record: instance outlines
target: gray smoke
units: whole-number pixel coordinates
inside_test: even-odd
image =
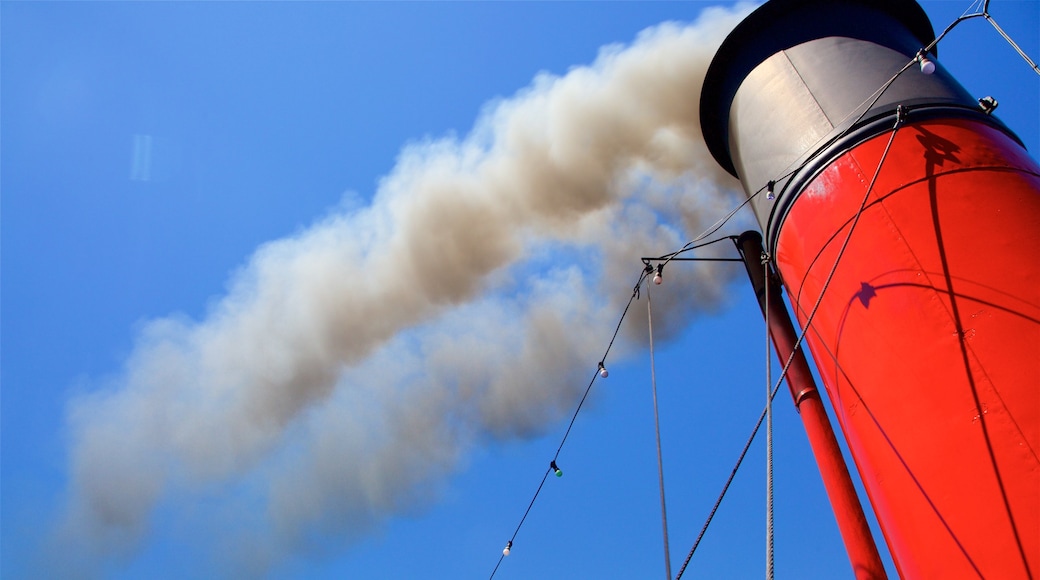
[[[731,10],[709,9],[692,26],[667,23],[642,32],[632,45],[604,47],[595,63],[560,77],[544,74],[514,97],[489,105],[467,138],[435,140],[407,147],[366,208],[332,214],[295,236],[264,244],[233,277],[228,291],[200,322],[172,316],[148,323],[120,375],[105,388],[69,402],[71,442],[69,504],[56,535],[64,561],[90,565],[135,549],[149,535],[149,521],[162,505],[207,505],[225,521],[236,549],[260,566],[305,549],[315,533],[351,540],[390,515],[416,509],[435,499],[437,487],[472,447],[491,438],[525,437],[543,433],[574,408],[631,292],[639,268],[638,257],[672,251],[733,207],[735,182],[715,166],[700,138],[697,104],[704,72],[719,43],[750,7]],[[696,269],[675,268],[655,308],[666,313],[673,330],[682,327],[697,310],[716,306],[724,283]],[[639,345],[641,330],[631,330],[617,349]],[[667,299],[693,293],[702,301]]]

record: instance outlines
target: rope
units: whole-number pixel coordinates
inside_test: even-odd
[[[972,3],[963,15],[956,20],[938,37],[924,50],[929,50],[956,25],[963,20],[979,17],[985,18],[995,29],[1000,35],[1027,63],[1037,74],[1040,74],[1040,68],[998,24],[989,12],[989,8],[990,0],[980,0]],[[967,15],[967,10],[972,10],[970,9],[981,2],[981,8],[973,13]]]
[[[891,134],[862,200],[831,268],[825,280],[815,304],[807,316],[805,325],[794,344],[791,353],[782,369],[781,373],[769,395],[770,402],[775,396],[791,365],[827,291],[865,207],[899,129],[905,119],[906,108],[900,104],[897,109],[897,118]],[[714,516],[762,423],[767,417],[768,403],[767,408],[763,410],[734,467],[678,574],[676,580],[680,579]]]
[[[680,254],[693,249],[709,245],[717,242],[724,238],[717,239],[700,245],[693,245],[716,232],[724,225],[741,209],[748,204],[763,190],[759,190],[758,192],[746,198],[737,206],[698,236],[684,244],[680,249],[658,259],[664,259],[663,263],[658,265],[661,269]],[[649,265],[648,258],[643,259],[645,264]],[[727,236],[731,239],[735,239],[735,236]]]
[[[1040,75],[1040,68],[1019,46],[1010,36],[1006,34],[1002,28],[997,23],[987,11],[984,16],[1003,38],[1007,41],[1038,75]]]
[[[767,578],[773,578],[772,513],[772,418],[771,404],[818,309],[861,215],[898,130],[906,114],[906,107],[900,106],[897,111],[897,118],[892,134],[868,188],[814,306],[806,319],[805,327],[799,335],[778,379],[768,395],[766,408],[760,416],[734,467],[676,578],[681,578],[732,481],[763,421],[768,419],[767,464]],[[680,250],[657,259],[662,260],[659,269],[672,260],[681,260],[678,255],[695,247],[696,243],[717,231],[741,209],[771,185],[792,175],[814,159],[826,146],[821,146],[805,161],[751,195],[700,235],[686,243]],[[983,16],[1035,71],[1040,75],[1040,67],[1006,34],[989,13],[989,0],[984,0],[981,11],[962,15],[953,22],[937,37],[920,51],[919,56],[931,50],[962,21]],[[850,126],[826,142],[831,144],[846,134],[859,122],[902,73],[909,69],[919,59],[915,57],[897,72],[874,93],[861,103],[862,110]],[[664,498],[663,471],[657,410],[656,383],[653,373],[652,317],[651,317],[651,359],[659,469],[662,503],[662,520],[665,544],[666,568],[670,568],[668,553],[668,540]],[[638,298],[640,287],[652,271],[648,259],[644,258],[644,268],[600,362],[599,374],[633,301]],[[597,377],[594,375],[578,404],[551,462],[553,466]],[[539,495],[552,468],[545,473],[521,520],[507,545],[510,548]],[[767,386],[769,382],[771,347],[767,344]],[[492,579],[507,554],[504,550],[491,574]],[[766,285],[768,289],[769,278],[767,269]],[[766,316],[768,341],[768,308]],[[650,306],[648,293],[648,311]]]
[[[724,497],[752,443],[765,418],[766,413],[764,409],[758,419],[736,462],[730,474],[699,533],[694,543],[676,577],[676,580],[679,580],[682,576],[720,505]],[[776,386],[770,394],[770,398],[775,397],[783,377],[777,381]]]
[[[773,439],[772,416],[772,385],[771,378],[772,352],[770,338],[769,309],[769,299],[770,295],[769,286],[769,256],[763,251],[761,260],[764,272],[765,306],[764,314],[765,318],[766,336],[766,392],[767,396],[766,405],[767,428],[766,473],[766,517],[767,521],[766,538],[766,579],[770,580],[774,579],[774,535],[773,492]]]
[[[659,419],[657,389],[655,372],[651,290],[648,284],[647,289],[647,305],[649,333],[649,340],[651,375],[652,390],[654,407],[654,419],[656,439],[659,481],[664,551],[664,559],[666,575],[666,580],[671,580],[671,571],[669,541],[666,510],[665,493],[665,488]]]
[[[597,370],[587,386],[572,416],[550,463],[550,467],[543,476],[519,523],[507,543],[507,548],[511,549],[520,530],[542,490],[550,472],[554,471],[556,462],[582,408],[600,372],[605,371],[604,364],[610,351],[620,332],[621,328],[634,300],[638,299],[642,285],[655,270],[648,262],[653,259],[643,258],[644,266],[630,297],[620,317],[610,340],[599,363]],[[703,239],[720,228],[738,211],[747,204],[749,200],[745,200],[725,216],[710,227],[707,231],[686,244],[682,249],[667,256],[667,260],[673,259],[681,252],[715,243],[724,239],[736,239],[735,236],[729,236],[694,246],[696,242]],[[658,426],[657,442],[662,501],[662,516],[665,539],[666,567],[670,578],[670,563],[667,558],[669,550],[668,545],[666,517],[664,510],[663,470],[661,459],[660,435]],[[507,554],[504,550],[489,577],[492,580]],[[655,425],[657,421],[656,379],[653,380],[655,411]],[[653,354],[652,333],[651,327],[651,355]],[[648,291],[648,309],[650,307]]]

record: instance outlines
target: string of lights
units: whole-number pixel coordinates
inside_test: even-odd
[[[806,320],[806,324],[796,340],[794,347],[767,399],[766,407],[760,415],[731,472],[677,575],[676,580],[681,578],[715,515],[763,422],[770,411],[772,401],[778,391],[811,324],[861,215],[897,132],[905,117],[907,109],[900,105],[897,110],[897,119],[890,138],[847,234],[817,299]],[[921,63],[921,71],[927,75],[934,71],[934,66],[929,70],[922,61],[924,52],[930,49],[958,23],[975,15],[960,17],[926,48],[922,50],[868,99],[870,103],[853,123],[838,136],[827,141],[833,143],[861,120],[863,116],[896,80],[916,62]],[[814,153],[797,167],[789,171],[779,178],[781,180],[794,174],[810,162],[819,153]],[[758,195],[764,189],[771,198],[776,180],[771,180],[754,195]],[[771,553],[767,558],[767,568],[771,559]]]
[[[505,558],[510,555],[518,534],[542,491],[550,473],[554,473],[558,477],[562,477],[563,472],[558,466],[557,461],[577,418],[597,379],[606,379],[609,375],[606,365],[607,358],[619,334],[625,319],[634,301],[640,298],[642,285],[654,274],[652,279],[655,285],[661,285],[663,265],[673,260],[692,261],[740,261],[740,258],[678,258],[680,254],[717,243],[724,240],[735,240],[736,236],[725,236],[700,244],[696,243],[720,229],[747,204],[749,200],[745,200],[711,226],[703,233],[687,243],[677,251],[655,258],[641,258],[644,265],[601,359],[574,411],[548,468],[543,475],[526,509],[513,533],[507,542],[489,578],[494,578]],[[656,268],[651,264],[655,261],[659,263]]]
[[[650,262],[657,261],[656,272],[653,281],[657,286],[661,284],[664,266],[670,262],[678,260],[683,261],[693,260],[698,261],[739,261],[739,259],[711,258],[678,258],[679,254],[716,243],[724,239],[735,239],[734,235],[717,239],[701,244],[696,243],[716,233],[720,229],[742,209],[752,201],[758,192],[747,198],[725,215],[710,226],[700,235],[687,242],[677,251],[654,258],[641,258],[648,273],[651,267]]]
[[[888,142],[843,243],[822,288],[817,300],[807,317],[805,326],[796,341],[792,351],[768,397],[767,408],[763,410],[720,493],[675,579],[681,578],[720,505],[748,450],[767,415],[769,407],[788,371],[789,367],[809,328],[839,263],[845,251],[890,149],[897,132],[909,111],[906,107],[900,106],[897,110],[897,118]],[[963,15],[950,24],[942,33],[903,67],[864,103],[871,102],[850,126],[838,136],[827,141],[829,145],[845,134],[862,119],[865,114],[880,98],[902,73],[910,69],[914,63],[919,63],[924,74],[934,73],[934,64],[929,67],[923,54],[929,51],[959,23],[971,18],[984,17],[992,22],[1001,34],[1027,61],[1036,71],[1036,66],[994,22],[988,12],[989,0],[985,0],[981,11]],[[753,195],[757,195],[765,189],[770,199],[774,194],[775,181],[783,180],[804,168],[817,154],[814,154],[793,169],[787,172],[776,180],[771,180]],[[980,105],[986,110],[985,104],[980,101]]]
[[[505,558],[511,554],[514,542],[542,490],[550,472],[554,473],[557,477],[562,477],[562,472],[556,462],[580,412],[597,378],[606,378],[609,374],[605,364],[608,355],[620,331],[621,327],[634,300],[639,299],[641,286],[653,272],[652,282],[659,286],[663,280],[663,267],[671,261],[740,261],[740,258],[679,258],[680,254],[711,245],[726,239],[735,240],[736,236],[724,236],[698,245],[697,242],[718,231],[742,208],[756,195],[762,192],[761,190],[748,198],[711,226],[703,233],[685,244],[679,250],[654,258],[645,257],[641,259],[644,266],[616,326],[613,334],[598,365],[597,370],[590,380],[571,418],[548,468],[543,475],[535,492],[512,535],[506,544],[489,578],[493,579]],[[762,422],[765,417],[765,410],[758,422],[725,487],[722,496],[728,487]],[[793,358],[791,356],[769,398],[774,397]],[[704,532],[703,528],[678,576],[681,576]],[[721,501],[721,494],[712,513],[712,517]],[[656,268],[650,262],[658,262]]]
[[[562,477],[563,472],[558,466],[557,461],[565,443],[574,425],[575,421],[587,398],[597,378],[607,379],[609,373],[605,365],[607,358],[633,302],[638,298],[641,286],[649,275],[649,271],[645,268],[640,274],[632,293],[622,313],[612,336],[596,369],[574,411],[553,457],[521,519],[504,548],[500,557],[489,578],[494,578],[505,557],[510,555],[513,545],[520,530],[539,496],[550,473],[554,473],[558,477]]]
[[[855,118],[839,133],[827,139],[822,139],[813,145],[814,152],[795,166],[788,168],[778,177],[769,181],[699,235],[686,243],[679,250],[657,257],[642,257],[643,268],[601,359],[574,411],[559,444],[526,509],[491,573],[493,579],[505,558],[509,556],[520,530],[538,498],[550,473],[563,477],[557,460],[581,410],[597,378],[608,378],[606,360],[633,302],[639,298],[642,285],[650,277],[656,286],[662,283],[664,266],[673,261],[742,261],[742,258],[687,258],[680,255],[727,239],[736,241],[736,236],[725,236],[703,243],[698,243],[717,232],[758,195],[765,193],[768,199],[774,199],[776,185],[802,170],[831,145],[853,130],[899,77],[917,63],[923,74],[932,74],[936,66],[926,55],[962,21],[982,17],[989,21],[998,32],[1026,61],[1040,75],[1040,69],[999,26],[989,13],[989,0],[983,0],[982,10],[975,12],[962,14],[853,111],[859,111]],[[856,228],[894,140],[910,109],[901,105],[897,108],[895,125],[862,200],[824,283],[788,358],[775,382],[770,381],[767,365],[767,383],[772,385],[768,392],[766,408],[762,411],[676,577],[681,578],[715,515],[761,426],[771,411],[771,405],[804,339]],[[662,517],[666,546],[666,567],[670,576],[667,546],[667,526],[664,508],[663,471],[662,474]],[[772,570],[772,545],[767,545],[767,565],[770,577]],[[989,113],[995,107],[995,101],[989,108],[980,98],[980,106]],[[766,504],[771,508],[772,495],[770,490]],[[850,114],[837,125],[844,125],[854,113]],[[771,529],[772,523],[770,516],[767,526]],[[655,391],[655,418],[656,422],[656,395]],[[660,455],[660,442],[658,438],[658,451]],[[771,475],[771,462],[768,469]]]
[[[918,64],[922,73],[931,75],[935,70],[935,64],[926,56],[936,45],[960,23],[970,19],[982,17],[991,19],[988,10],[989,0],[984,0],[985,4],[981,11],[963,14],[946,27],[943,32],[927,45],[921,48],[913,58],[840,121],[834,126],[846,126],[843,130],[828,138],[821,138],[805,149],[814,151],[808,157],[795,165],[790,167],[779,176],[769,181],[754,193],[753,197],[765,191],[769,200],[775,199],[775,186],[800,171],[835,143],[846,136],[858,125],[898,78],[915,64]],[[1017,50],[1017,45],[1009,39],[1012,44]]]
[[[770,410],[771,403],[786,376],[798,350],[812,324],[814,318],[846,250],[882,168],[886,160],[894,139],[906,116],[906,109],[901,104],[897,110],[897,118],[889,139],[865,192],[863,198],[828,274],[824,281],[819,295],[808,315],[805,323],[779,376],[769,394],[766,407],[761,414],[735,465],[677,576],[676,580],[681,578],[715,514],[758,431]]]

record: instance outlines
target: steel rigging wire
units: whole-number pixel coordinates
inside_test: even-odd
[[[816,142],[816,151],[802,162],[760,188],[697,237],[689,241],[677,251],[655,258],[642,258],[645,268],[641,273],[600,362],[573,414],[549,467],[545,472],[521,519],[492,572],[490,578],[494,577],[505,556],[509,555],[514,541],[540,493],[550,472],[561,474],[556,462],[576,419],[597,377],[606,377],[605,362],[633,301],[639,297],[640,287],[654,270],[650,265],[650,261],[658,261],[657,274],[661,273],[664,266],[672,261],[684,261],[689,259],[677,257],[682,253],[726,239],[736,240],[734,236],[723,237],[703,244],[695,245],[720,229],[748,203],[764,191],[773,196],[775,184],[791,176],[811,162],[830,144],[835,142],[852,130],[901,75],[917,63],[960,23],[968,19],[984,17],[1038,75],[1040,68],[996,22],[989,13],[989,0],[984,0],[981,11],[960,16],[876,91],[854,110],[863,109],[851,124],[836,136]],[[766,407],[761,414],[741,452],[733,469],[676,577],[681,578],[715,514],[761,425],[771,413],[771,403],[787,373],[820,305],[862,213],[898,130],[910,109],[900,105],[897,109],[895,126],[858,210],[816,301],[777,380],[768,393]],[[667,546],[667,528],[664,505],[663,470],[661,466],[659,428],[658,429],[659,474],[661,481],[662,513],[666,550],[666,567],[670,570]],[[771,482],[772,466],[770,457],[767,468],[770,479],[767,495],[767,529],[772,531],[772,503]],[[772,542],[767,540],[767,576],[772,577]],[[736,261],[740,259],[715,258],[694,258],[694,260]],[[657,424],[656,399],[656,381],[654,379],[655,420]],[[770,383],[769,372],[771,360],[767,360],[767,384]],[[851,113],[838,126],[851,117]],[[766,356],[771,359],[771,350]],[[648,289],[648,310],[650,309]]]
[[[647,308],[649,332],[649,341],[651,380],[653,402],[659,482],[661,506],[665,571],[667,580],[671,578],[671,565],[665,494],[665,485],[663,471],[663,463],[660,430],[657,389],[654,354],[653,314],[652,310],[651,285],[647,285]],[[659,284],[661,280],[660,269],[654,279],[654,283]]]
[[[509,555],[517,535],[544,486],[550,472],[557,470],[556,462],[576,419],[598,376],[605,378],[606,374],[605,361],[619,333],[620,329],[633,301],[639,297],[640,288],[651,272],[656,271],[648,264],[655,258],[642,258],[646,266],[642,271],[595,373],[589,383],[573,414],[549,467],[545,472],[536,490],[512,536],[508,541],[489,578],[494,577],[505,557]],[[685,260],[676,256],[682,253],[697,248],[708,246],[724,239],[736,240],[734,236],[728,236],[695,246],[694,242],[705,237],[718,229],[752,198],[761,192],[757,192],[715,224],[705,233],[684,245],[682,249],[662,257],[656,270],[659,275],[665,264],[675,260]],[[820,295],[807,320],[806,329],[811,322],[840,260],[862,211],[892,142],[890,139],[847,237],[826,280]],[[768,408],[761,415],[730,476],[686,560],[677,577],[681,577],[693,554],[732,480],[766,415]],[[795,344],[792,354],[789,358],[769,396],[769,401],[774,397],[804,337],[807,330],[803,330]],[[904,114],[901,105],[896,126],[893,131],[892,140]],[[734,259],[717,258],[694,259],[694,260],[735,261]],[[664,512],[663,471],[661,471],[662,487],[662,512]],[[667,526],[665,520],[665,541],[667,545]],[[655,422],[656,420],[656,384],[655,386]],[[666,551],[666,567],[670,568]]]
[[[785,364],[778,379],[769,396],[769,401],[775,396],[813,319],[865,206],[897,132],[909,110],[901,105],[897,109],[897,117],[892,133],[850,228],[821,290],[819,297],[807,317],[805,326],[796,341],[791,355]],[[1036,65],[996,23],[988,12],[989,0],[985,0],[982,11],[969,14],[963,14],[953,22],[939,35],[885,83],[859,107],[869,102],[853,123],[838,135],[826,141],[827,144],[834,143],[848,132],[858,123],[894,82],[901,75],[919,61],[922,55],[930,50],[961,22],[972,18],[983,17],[990,21],[996,29],[1027,62],[1036,71],[1040,73]],[[681,578],[715,514],[746,454],[769,410],[769,402],[766,408],[761,414],[737,460],[736,464],[721,491],[676,578]],[[774,184],[794,174],[818,156],[826,147],[821,146],[803,162],[761,188],[748,198],[749,200],[765,190],[771,191]],[[816,143],[824,143],[823,138]]]
[[[682,253],[711,245],[724,240],[735,240],[737,236],[727,236],[699,244],[695,243],[717,231],[735,215],[738,211],[749,203],[750,198],[745,200],[700,235],[687,243],[679,250],[658,258],[642,258],[644,265],[630,297],[618,321],[613,334],[603,355],[572,416],[554,455],[524,513],[502,552],[489,578],[494,578],[506,556],[510,554],[517,536],[541,492],[550,473],[558,470],[556,462],[580,412],[597,378],[606,378],[607,372],[605,362],[634,300],[639,298],[642,285],[656,269],[649,262],[656,261],[660,262],[656,270],[659,275],[665,264],[673,260],[686,261],[692,260],[705,261],[740,261],[739,258],[683,258],[677,257]],[[664,525],[666,531],[668,526]],[[668,572],[670,578],[670,568]]]
[[[819,295],[808,315],[806,321],[776,382],[769,395],[767,404],[753,430],[717,500],[676,578],[681,578],[732,481],[763,421],[770,411],[771,403],[787,373],[803,340],[806,335],[819,308],[858,223],[889,152],[895,137],[906,116],[906,108],[899,104],[897,108],[897,118],[888,141],[858,209],[850,225],[849,229],[827,276],[824,281]]]
[[[760,258],[763,269],[765,289],[764,293],[765,305],[763,310],[765,318],[765,332],[766,354],[765,366],[767,434],[766,469],[766,579],[770,580],[774,579],[774,528],[773,505],[773,425],[771,368],[772,364],[772,347],[770,333],[769,304],[770,288],[769,255],[763,252]]]

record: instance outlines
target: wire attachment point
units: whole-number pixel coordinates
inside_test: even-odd
[[[906,118],[908,111],[907,107],[905,105],[899,104],[896,109],[896,116],[895,129],[904,122]]]
[[[991,96],[987,96],[979,99],[978,100],[979,105],[983,112],[989,115],[997,108],[998,104],[997,100]]]

